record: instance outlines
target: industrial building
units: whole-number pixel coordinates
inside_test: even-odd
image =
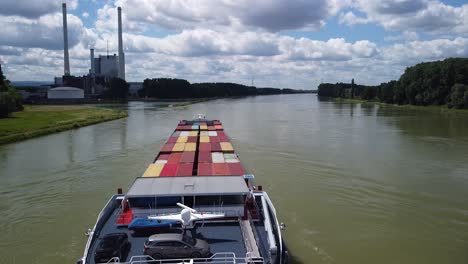
[[[123,51],[122,26],[121,7],[118,7],[118,55],[115,54],[111,55],[99,55],[96,59],[94,56],[94,49],[90,49],[90,61],[91,67],[88,75],[82,76],[73,76],[70,72],[70,67],[68,47],[67,15],[66,4],[62,3],[63,21],[64,49],[64,73],[63,77],[55,77],[55,86],[66,86],[80,88],[88,96],[92,96],[100,94],[104,91],[104,85],[109,79],[117,77],[125,80],[125,55]]]
[[[47,94],[47,98],[50,99],[83,99],[84,97],[84,90],[79,88],[71,87],[55,87],[57,88],[52,88],[48,90]]]
[[[101,54],[98,58],[92,58],[91,63],[92,63],[90,73],[93,76],[101,76],[110,78],[114,77],[118,77],[118,58],[115,53],[113,56],[106,55],[102,56]],[[93,68],[94,65],[94,70]]]

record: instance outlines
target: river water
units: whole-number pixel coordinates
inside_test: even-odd
[[[0,263],[74,263],[83,251],[86,240],[85,231],[94,225],[97,215],[111,195],[120,187],[127,188],[137,176],[142,174],[180,119],[191,119],[195,113],[206,113],[209,118],[220,119],[245,167],[256,176],[257,184],[261,184],[269,193],[277,208],[280,220],[286,223],[287,229],[284,233],[295,263],[435,263],[468,263],[468,117],[453,114],[447,115],[391,106],[367,105],[321,101],[314,95],[295,95],[265,96],[218,100],[181,107],[162,107],[155,103],[133,102],[120,107],[128,108],[129,118],[104,123],[7,145],[0,146]]]

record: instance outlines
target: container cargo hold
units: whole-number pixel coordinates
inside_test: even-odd
[[[254,176],[246,173],[220,121],[199,118],[194,120],[182,120],[140,177],[136,178],[125,194],[117,194],[111,198],[98,216],[95,226],[87,232],[88,238],[83,257],[78,260],[79,264],[98,263],[264,263],[279,264],[288,263],[288,253],[281,234],[284,225],[278,222],[274,206],[267,194],[261,187],[254,184]],[[163,240],[168,237],[180,237],[181,241]],[[107,254],[102,252],[103,247],[112,248]],[[121,240],[110,242],[114,237]],[[203,251],[199,245],[205,245]]]

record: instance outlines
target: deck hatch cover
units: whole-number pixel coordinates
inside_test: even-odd
[[[166,177],[144,178],[137,178],[127,193],[126,197],[164,196],[174,196],[191,194],[198,195],[216,195],[220,194],[224,195],[245,194],[250,192],[242,176],[191,176],[189,177]]]

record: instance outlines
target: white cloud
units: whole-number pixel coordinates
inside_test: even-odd
[[[0,25],[2,25],[2,36],[0,39],[0,45],[19,47],[38,47],[48,49],[63,49],[62,16],[60,13],[55,13],[42,16],[36,19],[31,19],[18,16],[0,16]],[[68,16],[68,26],[69,46],[72,47],[81,41],[83,24],[79,18],[70,14]]]
[[[217,1],[205,0],[119,0],[115,5],[121,5],[128,17],[128,20],[133,21],[155,24],[163,28],[179,30],[193,29],[201,27],[213,29],[222,27],[239,30],[248,28],[256,30],[260,29],[272,32],[291,29],[319,29],[323,24],[325,19],[335,14],[341,8],[342,2],[321,0],[312,1],[296,0],[279,0],[275,1],[265,0],[250,1],[246,0],[221,0]]]
[[[83,18],[88,18],[89,17],[89,13],[87,12],[83,12],[82,15]]]
[[[264,0],[255,2],[226,0],[214,1],[165,1],[119,0],[114,3],[105,5],[97,11],[97,20],[93,28],[85,28],[79,17],[68,15],[71,68],[72,74],[79,75],[87,73],[89,66],[89,47],[95,47],[97,55],[106,53],[108,40],[111,55],[117,52],[117,11],[114,5],[123,5],[124,41],[128,80],[136,81],[156,77],[174,77],[187,79],[191,82],[225,81],[249,84],[253,77],[257,86],[313,88],[322,80],[329,82],[348,81],[354,78],[358,83],[375,84],[397,78],[406,67],[422,61],[435,60],[453,56],[468,56],[468,38],[464,38],[468,23],[458,21],[468,17],[468,6],[454,7],[431,1],[386,1],[382,3],[366,0],[301,1],[288,2],[278,1],[270,5]],[[49,80],[63,72],[62,16],[58,8],[50,14],[44,14],[34,19],[18,15],[0,15],[3,36],[0,40],[0,60],[6,63],[4,70],[8,78],[14,80]],[[315,30],[323,25],[326,19],[339,13],[339,22],[345,24],[377,23],[389,30],[396,30],[396,34],[386,37],[387,41],[403,41],[382,46],[364,38],[358,41],[350,41],[339,37],[322,41],[309,38],[282,35],[281,30],[292,28],[296,30]],[[447,37],[423,41],[418,39],[422,29],[428,32],[446,31],[453,33]],[[166,29],[176,29],[167,35],[154,34]],[[343,7],[354,7],[342,14]],[[453,25],[447,29],[440,25]],[[440,21],[439,16],[449,16]]]
[[[382,25],[386,30],[403,31],[421,31],[432,34],[450,34],[454,35],[461,34],[465,35],[468,34],[468,4],[456,7],[436,1],[418,0],[385,0],[381,1],[367,0],[356,0],[354,7],[360,11],[366,14],[366,18],[359,17],[350,11],[340,16],[340,22],[349,25],[367,23],[373,22]]]
[[[454,39],[437,39],[426,41],[413,41],[403,44],[395,44],[391,46],[383,48],[382,59],[394,63],[412,65],[419,62],[435,60],[440,60],[449,57],[468,57],[468,38],[459,37]]]
[[[339,21],[340,24],[354,25],[357,24],[366,24],[370,22],[372,22],[367,18],[359,17],[354,14],[353,12],[349,11],[348,12],[344,14],[340,14]]]
[[[0,15],[13,16],[20,16],[30,18],[37,18],[44,15],[54,13],[58,11],[61,11],[62,1],[52,0],[30,1],[32,0],[0,0]],[[68,9],[75,9],[78,4],[78,0],[69,0],[65,1]]]

